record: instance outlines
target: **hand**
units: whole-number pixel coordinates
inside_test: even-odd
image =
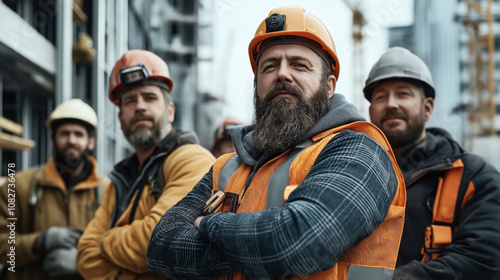
[[[65,248],[69,249],[72,248],[76,248],[77,244],[82,232],[76,230],[72,228],[66,227],[57,227],[53,226],[44,233],[45,237],[45,241],[43,249],[47,252],[55,248]]]
[[[194,226],[199,229],[200,229],[200,225],[202,220],[205,216],[200,216],[196,218],[194,222]]]
[[[74,275],[78,274],[76,266],[76,258],[77,250],[75,246],[71,248],[58,248],[51,251],[47,254],[44,260],[43,265],[45,271],[50,277],[54,277],[70,275]]]

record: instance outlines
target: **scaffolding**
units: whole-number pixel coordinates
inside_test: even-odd
[[[494,122],[496,114],[495,89],[496,88],[494,75],[495,69],[495,65],[494,54],[495,50],[493,26],[492,0],[466,0],[467,14],[464,22],[468,35],[468,41],[467,45],[468,49],[469,96],[470,98],[468,108],[469,116],[469,139],[478,136],[495,135],[496,131]]]
[[[352,54],[353,64],[352,62],[353,67],[354,77],[353,92],[362,92],[364,84],[364,75],[363,68],[364,70],[363,59],[363,28],[365,24],[365,20],[362,13],[358,8],[352,1],[348,0],[344,0],[345,4],[350,8],[353,14],[352,21],[352,28],[353,50]],[[360,100],[356,99],[356,105],[360,112],[364,113],[365,109],[362,95],[357,95]]]

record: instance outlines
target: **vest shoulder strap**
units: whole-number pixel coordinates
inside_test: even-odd
[[[457,203],[461,196],[459,196],[464,169],[463,161],[459,159],[454,162],[452,166],[444,170],[444,177],[439,178],[433,209],[432,224],[426,228],[425,235],[425,243],[421,253],[423,256],[422,262],[426,262],[430,259],[437,258],[443,249],[452,242],[453,226],[455,219],[455,214],[457,210]]]
[[[214,191],[220,190],[224,191],[231,177],[237,170],[241,166],[242,160],[234,153],[226,154],[224,158],[220,161],[216,162],[217,166],[214,165],[214,182],[217,184],[214,184]]]
[[[364,121],[359,121],[357,122],[351,123],[331,129],[317,135],[312,138],[314,142],[323,141],[306,150],[299,155],[292,165],[290,173],[289,184],[292,186],[298,185],[303,180],[310,170],[314,162],[319,154],[332,138],[344,130],[350,130],[363,133],[367,135],[385,149],[394,166],[399,183],[404,182],[402,174],[396,164],[396,159],[389,143],[382,131],[377,127],[371,123]],[[395,193],[393,204],[399,206],[406,206],[406,195],[398,188],[396,195]],[[307,167],[302,169],[299,165]],[[308,162],[308,164],[303,164],[304,162]]]
[[[453,224],[454,218],[455,210],[461,182],[463,176],[464,166],[462,161],[463,160],[459,159],[453,162],[453,166],[446,170],[445,173],[444,179],[440,178],[433,208],[433,223],[438,223]]]

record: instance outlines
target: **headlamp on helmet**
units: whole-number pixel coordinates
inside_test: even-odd
[[[115,105],[120,106],[119,95],[126,85],[134,86],[141,81],[145,82],[152,80],[161,80],[167,88],[170,93],[173,87],[173,82],[170,76],[167,64],[161,57],[149,51],[141,50],[129,50],[116,62],[110,75],[109,82],[109,98]]]
[[[138,64],[130,67],[120,69],[120,82],[124,84],[131,84],[136,82],[145,80],[149,77],[149,73],[146,67],[142,64]]]

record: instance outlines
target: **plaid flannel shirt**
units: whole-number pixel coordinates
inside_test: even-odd
[[[384,149],[365,134],[351,131],[343,131],[329,142],[320,154],[305,179],[291,195],[285,206],[252,213],[215,213],[204,218],[198,230],[192,223],[201,214],[203,206],[211,195],[212,185],[212,169],[208,172],[189,194],[163,216],[153,232],[148,248],[147,257],[149,268],[171,279],[207,279],[238,271],[252,277],[307,275],[333,267],[340,257],[353,246],[370,235],[375,227],[379,225],[384,219],[397,189],[397,179],[389,157]]]

